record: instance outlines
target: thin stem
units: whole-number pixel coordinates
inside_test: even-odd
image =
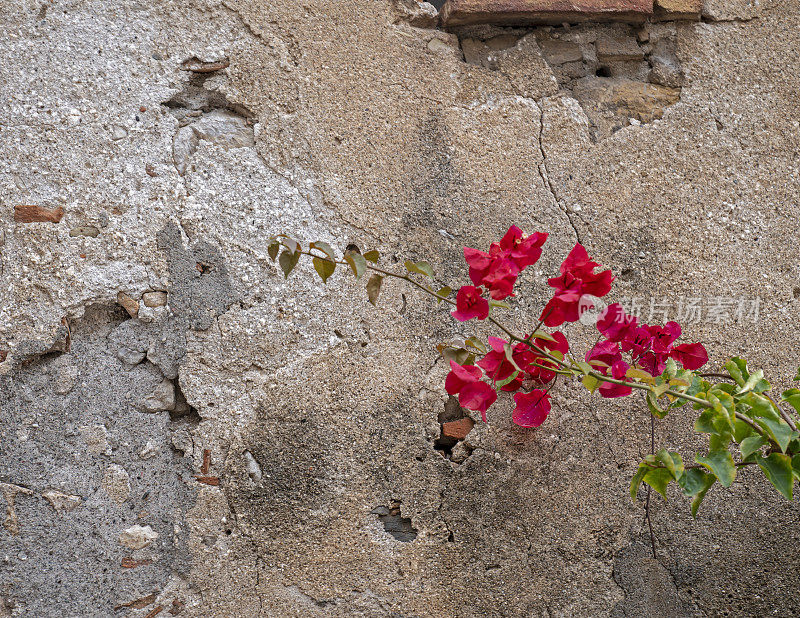
[[[716,373],[710,372],[712,373],[701,373],[697,375],[704,378],[709,377],[724,379],[731,381],[733,381],[732,377],[726,374],[722,373]]]
[[[765,392],[760,394],[762,394],[769,400],[778,411],[783,419],[790,427],[793,431],[797,431],[797,427],[790,415],[774,400]]]
[[[645,508],[645,519],[648,524],[650,534],[651,546],[654,559],[657,559],[656,542],[650,514],[650,505],[651,489],[650,485],[647,485],[647,492]],[[650,421],[650,455],[654,454],[655,446],[655,419],[653,415],[649,413]]]

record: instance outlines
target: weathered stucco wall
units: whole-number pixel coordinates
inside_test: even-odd
[[[436,30],[430,12],[404,1],[337,2],[0,0],[0,279],[0,490],[8,512],[0,533],[0,616],[184,615],[189,616],[701,616],[799,615],[798,510],[749,473],[729,492],[713,491],[695,522],[680,497],[654,507],[660,559],[650,558],[641,507],[627,498],[629,477],[648,445],[646,412],[637,401],[598,401],[569,386],[555,395],[556,410],[538,431],[511,427],[507,401],[445,458],[437,448],[445,371],[434,345],[468,331],[415,292],[387,282],[377,310],[343,277],[322,287],[307,264],[287,282],[267,257],[266,238],[274,233],[383,250],[387,260],[427,257],[444,283],[464,280],[461,246],[486,246],[512,224],[551,233],[544,259],[522,281],[523,298],[509,318],[522,330],[546,295],[544,281],[577,238],[618,274],[616,298],[761,298],[759,321],[691,323],[686,336],[706,342],[715,362],[740,353],[786,384],[798,365],[800,161],[800,7],[791,0],[707,0],[703,22],[657,22],[640,27],[587,24],[571,28]],[[687,450],[699,444],[684,412],[658,426],[658,439]],[[19,204],[64,210],[57,222],[30,222]],[[570,340],[592,342],[592,329],[575,323]]]

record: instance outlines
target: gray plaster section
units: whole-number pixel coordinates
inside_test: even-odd
[[[139,407],[163,379],[161,372],[147,360],[131,367],[117,357],[125,338],[118,335],[133,322],[118,308],[97,307],[88,309],[84,318],[73,323],[70,352],[52,353],[30,361],[11,375],[0,376],[0,410],[4,411],[0,440],[0,482],[26,489],[16,494],[13,508],[19,531],[12,530],[8,518],[0,533],[0,602],[15,616],[113,616],[115,606],[162,591],[172,576],[187,577],[190,568],[184,512],[193,503],[194,485],[190,463],[170,442],[175,427],[168,412],[146,413]],[[119,543],[120,532],[134,525],[150,526],[160,537],[147,547],[133,552]],[[45,498],[49,491],[79,498],[64,504]],[[130,568],[122,567],[126,557],[144,564]]]

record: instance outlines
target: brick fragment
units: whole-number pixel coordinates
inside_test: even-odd
[[[655,0],[655,18],[658,20],[699,20],[701,15],[703,0]]]
[[[142,609],[155,602],[157,597],[158,596],[154,593],[144,597],[140,598],[132,601],[115,606],[114,610],[117,611],[125,608]]]
[[[124,568],[135,568],[141,566],[145,566],[151,564],[152,560],[147,559],[139,560],[134,559],[131,557],[124,557],[121,562],[121,566]]]
[[[50,208],[34,205],[15,205],[14,221],[20,223],[46,222],[59,223],[64,214],[64,207]]]
[[[446,422],[442,424],[442,435],[449,438],[460,440],[464,439],[472,429],[475,423],[471,418],[466,417],[455,421]]]
[[[195,476],[195,478],[198,482],[212,486],[219,486],[220,482],[219,477],[213,476]]]
[[[585,21],[622,21],[636,23],[644,22],[653,12],[653,0],[447,0],[440,13],[441,23],[445,28],[479,24],[516,25],[575,23]]]

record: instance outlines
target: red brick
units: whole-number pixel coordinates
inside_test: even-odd
[[[447,0],[441,11],[441,22],[444,27],[449,27],[479,24],[519,25],[540,24],[559,24],[565,22],[596,21],[613,21],[642,22],[653,13],[653,0]]]
[[[454,421],[446,422],[442,424],[442,436],[454,439],[461,440],[465,438],[472,429],[475,423],[471,418],[464,418]]]
[[[54,208],[49,208],[33,205],[15,205],[14,221],[20,223],[46,222],[59,223],[65,213],[62,207]]]

